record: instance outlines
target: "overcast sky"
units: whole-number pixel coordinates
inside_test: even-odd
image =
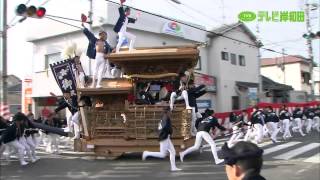
[[[169,0],[127,0],[127,4],[143,10],[186,21],[199,24],[209,29],[238,21],[237,15],[243,11],[251,11],[255,12],[260,11],[284,11],[282,10],[292,11],[303,10],[303,0],[179,0],[185,5],[180,5],[173,3]],[[32,73],[32,59],[33,47],[31,43],[26,42],[27,39],[46,36],[68,31],[76,30],[77,29],[46,19],[29,19],[9,29],[8,34],[9,38],[8,43],[8,72],[19,76],[20,78],[24,78]],[[270,48],[275,50],[280,51],[284,48],[286,53],[291,54],[307,56],[306,43],[302,36],[306,31],[306,27],[305,23],[262,22],[261,22],[259,24],[260,33],[259,36],[266,48]],[[47,14],[79,19],[81,13],[87,13],[89,8],[88,0],[30,0],[29,5],[33,5],[38,6],[44,3],[47,10]],[[27,2],[29,0],[8,0],[8,23],[15,23],[19,18],[15,17],[15,9],[18,4]],[[106,3],[104,0],[94,0],[94,21],[98,22],[99,17],[105,17]],[[319,11],[313,11],[311,15],[312,21],[312,27],[314,32],[319,31],[320,27],[319,15]],[[313,45],[314,49],[315,61],[319,63],[320,40],[314,40]],[[256,33],[257,21],[245,24],[250,28],[252,32]],[[281,55],[262,50],[262,57],[272,57]],[[309,0],[309,2],[315,2],[320,3],[320,0]],[[116,11],[114,15],[118,15]]]

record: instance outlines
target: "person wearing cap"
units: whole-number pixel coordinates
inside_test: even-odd
[[[95,59],[95,63],[94,67],[92,83],[91,87],[94,88],[100,88],[102,87],[100,83],[101,83],[103,75],[107,72],[107,76],[110,77],[111,73],[111,66],[108,60],[105,60],[105,56],[112,52],[113,48],[111,47],[107,41],[107,36],[108,38],[107,32],[103,31],[105,30],[100,30],[99,33],[99,38],[97,38],[85,27],[83,23],[82,24],[83,28],[84,26],[83,32],[89,40],[89,44],[87,50],[87,56],[91,59]],[[96,80],[97,78],[97,84],[96,82],[95,84]]]
[[[173,110],[175,101],[178,100],[183,100],[185,101],[186,109],[192,110],[192,107],[190,107],[189,102],[188,94],[186,85],[188,80],[187,76],[184,72],[180,72],[178,77],[176,79],[173,84],[173,90],[170,96],[170,103],[169,101],[171,111]]]
[[[144,151],[142,155],[142,160],[146,160],[147,156],[148,157],[165,158],[169,151],[170,157],[171,171],[179,171],[182,169],[177,168],[175,161],[176,152],[173,144],[171,141],[170,137],[171,137],[173,132],[172,127],[171,119],[170,118],[170,114],[171,112],[169,107],[165,107],[167,108],[164,108],[164,112],[161,120],[158,127],[159,133],[160,148],[160,152],[156,152]]]
[[[292,136],[290,132],[290,123],[291,115],[287,109],[286,105],[283,105],[281,109],[279,114],[279,118],[282,123],[282,129],[284,130],[283,139],[286,140],[288,140],[286,139],[292,137]]]
[[[273,143],[276,143],[277,141],[277,134],[279,133],[280,129],[281,128],[278,128],[279,117],[277,115],[273,110],[274,109],[270,106],[268,106],[265,115],[265,125],[269,133],[270,133],[271,137],[270,137]]]
[[[22,139],[24,133],[23,122],[24,119],[27,118],[23,113],[19,112],[14,115],[13,119],[14,123],[6,129],[0,139],[0,144],[4,144],[5,145],[0,147],[8,146],[11,148],[15,149],[17,151],[19,160],[21,165],[24,166],[28,164],[29,163],[25,161],[24,156],[25,150],[32,163],[33,162],[37,161],[36,160],[32,155],[30,149],[28,149],[28,147],[21,143],[21,139]],[[0,148],[0,155],[2,154],[5,148]]]
[[[116,53],[118,53],[126,37],[127,38],[128,38],[130,42],[129,47],[129,51],[132,51],[136,38],[136,36],[128,32],[127,31],[127,27],[129,23],[135,23],[137,20],[137,18],[131,18],[127,16],[130,16],[130,11],[131,11],[129,7],[124,8],[122,4],[126,1],[125,0],[121,0],[120,6],[118,10],[119,10],[119,15],[120,15],[113,29],[117,34],[118,32],[118,42],[116,48]]]
[[[263,138],[263,129],[265,114],[256,106],[253,107],[253,112],[251,117],[251,121],[250,121],[253,128],[249,128],[245,136],[244,140],[247,141],[253,136],[255,137],[256,144],[257,143],[261,143]]]
[[[228,180],[265,180],[265,178],[260,175],[261,169],[263,164],[263,160],[262,156],[264,151],[255,144],[248,142],[240,141],[231,148],[228,147],[227,143],[225,143],[221,150],[218,153],[219,158],[224,159],[225,163],[225,168]]]
[[[218,123],[218,119],[213,116],[215,110],[211,110],[207,109],[204,114],[202,118],[197,119],[196,124],[197,129],[198,131],[196,135],[196,138],[194,146],[190,147],[184,151],[180,152],[180,159],[182,163],[183,161],[185,156],[190,153],[200,149],[201,144],[202,140],[205,140],[211,147],[212,153],[216,164],[219,164],[223,162],[223,159],[219,159],[217,155],[217,150],[216,145],[209,133],[211,129],[213,129],[217,126],[220,130],[225,131],[226,129]]]
[[[298,132],[302,135],[300,136],[305,136],[305,135],[302,129],[303,125],[302,126],[303,111],[302,112],[301,108],[296,108],[293,112],[293,118],[296,123],[296,126],[291,128],[293,132],[300,131]]]

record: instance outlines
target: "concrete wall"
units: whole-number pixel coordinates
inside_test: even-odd
[[[217,77],[217,102],[216,107],[219,112],[232,111],[232,96],[238,96],[235,90],[236,86],[234,82],[239,81],[255,83],[258,83],[259,79],[258,78],[258,49],[254,47],[228,39],[221,37],[217,37],[212,40],[211,45],[209,53],[208,66],[209,67],[208,74],[212,75]],[[248,43],[253,44],[252,40],[248,36],[243,34],[238,28],[229,32],[224,35],[235,38]],[[246,60],[246,66],[240,66],[239,63],[238,55],[244,55]],[[231,64],[230,57],[230,53],[233,53],[237,55],[237,65]],[[221,59],[221,51],[229,52],[229,61],[225,61]],[[240,102],[240,107],[244,107],[246,102]]]
[[[311,89],[310,85],[303,83],[302,84],[301,71],[308,72],[309,72],[309,68],[307,65],[299,63],[294,63],[290,64],[286,64],[285,67],[284,71],[281,70],[280,66],[274,65],[273,66],[269,66],[261,67],[261,74],[271,79],[276,82],[292,86],[296,91],[305,91],[309,93]]]

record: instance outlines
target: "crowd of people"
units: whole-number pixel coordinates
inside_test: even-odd
[[[0,116],[0,157],[5,157],[3,158],[9,159],[11,155],[17,154],[19,161],[22,166],[29,164],[28,161],[33,163],[39,160],[39,158],[36,154],[36,149],[40,143],[44,143],[46,146],[46,151],[49,153],[59,153],[58,141],[59,137],[58,135],[35,127],[34,123],[44,124],[50,126],[50,127],[61,128],[63,127],[63,123],[60,119],[56,118],[54,113],[50,113],[45,119],[40,118],[38,119],[34,119],[34,116],[31,112],[26,115],[20,112],[18,112],[13,116],[11,120],[5,119]],[[26,160],[25,155],[28,155]]]
[[[270,138],[275,144],[279,139],[278,135],[281,131],[282,138],[280,139],[287,140],[293,136],[291,132],[298,132],[302,136],[309,134],[313,129],[320,133],[320,107],[306,107],[303,109],[299,107],[295,108],[291,113],[285,105],[283,105],[277,114],[274,109],[270,106],[263,109],[256,107],[254,107],[251,115],[249,117],[246,111],[243,111],[239,116],[234,113],[230,113],[229,119],[232,125],[232,135],[229,141],[228,140],[228,145],[231,146],[235,143],[241,140],[247,141],[251,140],[258,144],[263,142],[263,137]]]

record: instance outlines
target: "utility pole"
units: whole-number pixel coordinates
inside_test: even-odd
[[[258,98],[259,102],[261,97],[262,97],[263,89],[261,70],[261,54],[260,49],[262,44],[260,40],[260,31],[259,24],[257,24],[256,27],[257,40],[256,40],[258,44],[258,54],[257,58],[258,64],[258,84],[259,84],[258,89],[259,99]]]
[[[1,93],[0,102],[4,103],[2,104],[7,104],[7,61],[7,0],[1,0],[2,2],[0,8],[0,12],[3,12],[0,15],[3,18],[0,18],[2,20],[2,24],[0,26],[1,35],[0,40],[0,44],[1,50],[0,54],[1,54],[0,60],[1,64],[1,83],[0,81],[1,87]]]
[[[308,58],[310,62],[309,67],[310,72],[311,88],[311,100],[314,100],[314,86],[313,69],[313,55],[312,40],[311,38],[307,38],[308,54]],[[312,33],[312,30],[310,20],[310,4],[306,0],[305,8],[306,26],[308,34]]]
[[[286,84],[286,79],[285,64],[286,64],[285,59],[285,50],[286,49],[282,48],[282,62],[281,69],[283,72],[283,76],[284,84]]]

